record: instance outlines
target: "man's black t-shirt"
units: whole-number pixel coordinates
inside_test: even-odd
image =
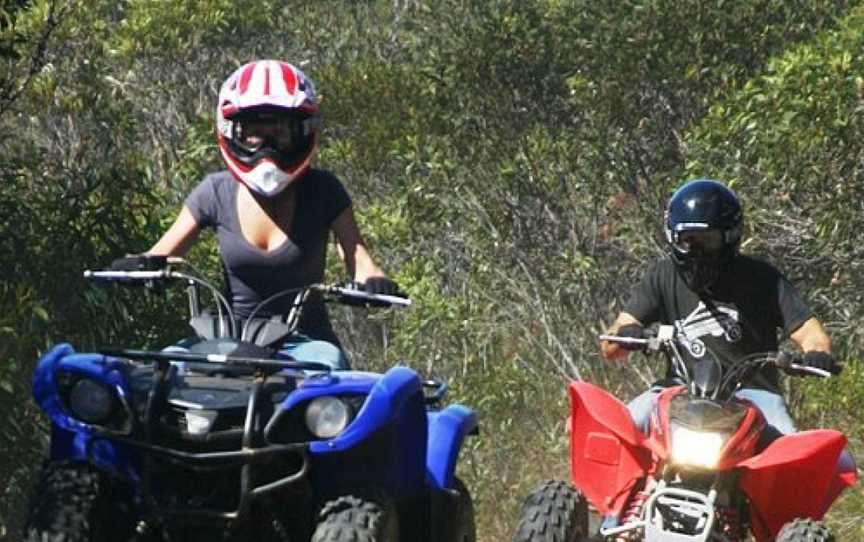
[[[676,270],[673,262],[667,257],[657,261],[633,290],[624,310],[646,326],[654,323],[675,325],[682,348],[682,353],[694,360],[713,355],[727,366],[751,354],[770,352],[778,350],[778,330],[786,337],[814,315],[793,286],[772,264],[747,256],[739,256],[725,268],[709,293],[698,295],[689,289]],[[753,377],[748,386],[778,391],[778,374],[776,368],[769,367]]]

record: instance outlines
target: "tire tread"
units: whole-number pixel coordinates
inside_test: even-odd
[[[105,509],[106,503],[100,489],[100,474],[85,464],[66,462],[48,462],[43,467],[34,493],[30,502],[24,533],[26,542],[101,542],[107,540],[99,516]]]
[[[398,524],[394,528],[395,516],[395,509],[391,506],[367,500],[351,495],[339,497],[326,503],[320,510],[318,524],[310,542],[397,542],[398,534],[394,538],[393,533],[398,533]]]
[[[587,539],[587,505],[580,493],[568,483],[560,481],[547,481],[528,496],[522,508],[522,513],[513,542],[582,542]]]
[[[806,518],[798,518],[784,525],[780,532],[778,533],[777,542],[835,542],[835,538],[825,524],[821,522]]]

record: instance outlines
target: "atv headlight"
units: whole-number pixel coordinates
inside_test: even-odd
[[[80,378],[73,386],[69,394],[68,405],[73,415],[85,422],[91,424],[100,424],[106,422],[111,416],[115,407],[115,402],[113,393],[103,385],[87,378]]]
[[[217,411],[203,410],[187,410],[184,414],[185,416],[187,432],[194,435],[198,435],[207,434],[211,429],[218,415]]]
[[[305,420],[307,427],[312,434],[319,438],[333,438],[342,432],[347,426],[351,418],[351,408],[339,398],[330,396],[322,396],[311,401],[307,407],[305,414]]]
[[[676,464],[706,468],[715,468],[720,459],[720,452],[727,438],[725,434],[714,432],[706,432],[696,431],[673,424],[672,429],[672,459]]]

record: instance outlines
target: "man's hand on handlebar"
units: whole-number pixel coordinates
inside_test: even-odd
[[[835,375],[839,375],[842,371],[842,367],[830,353],[819,351],[809,351],[804,353],[802,361],[805,366],[829,372]]]
[[[616,334],[618,337],[637,339],[646,339],[645,330],[643,326],[638,324],[625,324],[619,328]],[[646,345],[639,343],[619,343],[619,346],[624,349],[630,351],[636,351],[645,350]]]
[[[788,374],[794,376],[816,376],[827,378],[833,375],[839,375],[842,371],[842,365],[837,362],[831,354],[821,351],[808,351],[803,353],[797,352],[792,353],[788,352],[783,352],[779,353],[775,360],[778,367]]]

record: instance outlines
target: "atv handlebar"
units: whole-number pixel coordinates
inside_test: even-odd
[[[745,379],[750,372],[766,365],[774,365],[788,374],[796,376],[814,376],[822,378],[829,378],[833,376],[831,372],[804,364],[802,353],[781,352],[772,352],[749,356],[739,361],[726,369],[716,390],[715,396],[721,393],[723,389],[732,389]],[[675,327],[671,325],[661,325],[655,330],[646,330],[646,337],[640,338],[603,334],[599,335],[599,340],[626,345],[638,345],[646,352],[664,351],[668,353],[676,374],[688,382],[691,380],[687,365],[684,361],[679,349],[680,345]]]
[[[387,306],[406,307],[410,306],[412,302],[409,298],[395,295],[373,294],[357,288],[334,285],[317,284],[309,287],[326,294],[327,293],[333,294],[340,298],[344,302],[352,305],[351,301],[368,302],[374,306]]]
[[[206,281],[194,276],[172,270],[169,264],[186,263],[182,258],[167,258],[168,265],[164,269],[152,270],[85,270],[83,276],[88,279],[97,281],[118,282],[131,282],[150,283],[174,279],[182,279],[194,281],[209,287]],[[411,305],[411,299],[401,296],[370,293],[356,287],[348,287],[344,285],[330,284],[312,284],[293,290],[285,291],[284,294],[299,292],[306,289],[332,295],[338,301],[348,304],[367,304],[378,307],[406,307]]]
[[[668,325],[660,325],[655,332],[651,330],[646,330],[646,338],[627,337],[605,334],[598,335],[600,340],[619,344],[636,345],[641,345],[646,352],[655,352],[660,350],[665,346],[672,344],[675,341],[676,333],[674,326]]]
[[[266,306],[277,299],[292,295],[294,299],[285,323],[292,332],[298,326],[303,307],[311,292],[318,292],[327,300],[355,306],[378,307],[406,307],[411,305],[411,300],[401,296],[370,293],[356,287],[349,287],[343,284],[312,284],[279,292],[263,300],[252,311],[240,327],[229,302],[215,285],[199,277],[202,273],[182,258],[158,256],[135,256],[118,259],[110,270],[86,270],[83,274],[85,278],[96,281],[115,282],[148,286],[179,279],[185,282],[189,290],[191,316],[196,317],[200,312],[198,287],[203,287],[211,293],[216,301],[221,336],[225,336],[224,322],[227,322],[227,335],[244,341],[255,316]],[[194,272],[188,273],[175,270],[173,265],[181,265],[189,268]],[[223,319],[223,310],[227,317]]]

